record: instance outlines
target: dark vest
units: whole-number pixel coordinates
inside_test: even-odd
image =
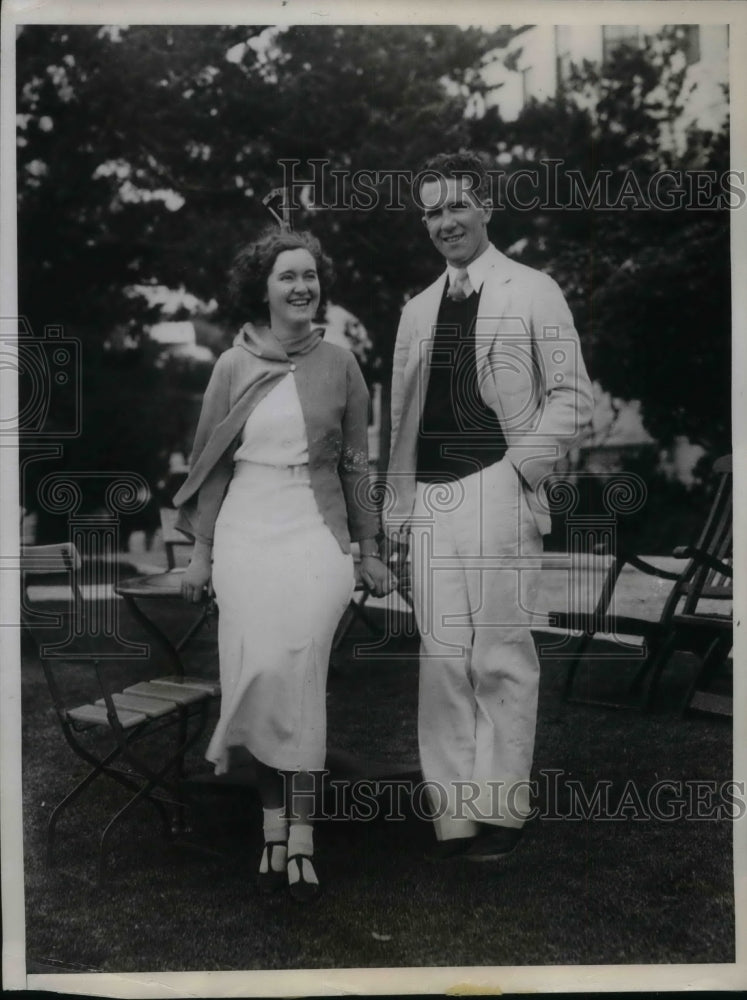
[[[416,480],[423,482],[443,482],[463,478],[502,459],[508,449],[500,422],[492,409],[486,405],[479,390],[475,350],[475,326],[481,294],[473,292],[466,300],[454,301],[446,295],[447,285],[440,305],[432,348],[428,386],[418,436]]]

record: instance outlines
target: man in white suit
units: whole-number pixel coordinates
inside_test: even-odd
[[[437,842],[432,854],[437,859],[461,855],[475,861],[502,858],[516,846],[530,810],[529,782],[534,746],[539,667],[531,632],[544,535],[551,529],[544,487],[548,474],[591,418],[592,394],[571,315],[557,284],[547,275],[508,259],[490,243],[486,229],[493,210],[484,166],[473,154],[441,154],[425,164],[416,194],[430,239],[446,261],[446,272],[405,305],[397,334],[392,377],[392,430],[385,529],[390,541],[410,543],[413,601],[421,638],[418,725],[421,765],[428,789]]]

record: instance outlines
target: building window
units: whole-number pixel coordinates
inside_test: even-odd
[[[700,49],[700,25],[684,25],[683,28],[684,35],[683,40],[683,49],[685,56],[687,65],[691,65],[700,61],[701,56]]]
[[[570,54],[565,54],[556,56],[556,84],[557,88],[561,88],[569,81],[571,74],[571,61]]]
[[[700,29],[700,25],[666,25],[667,32],[674,36],[677,45],[685,57],[687,66],[697,63],[701,60]]]
[[[532,67],[528,67],[520,70],[521,74],[522,90],[522,107],[526,106],[533,95],[534,72]]]
[[[612,26],[606,25],[602,27],[602,46],[603,50],[602,54],[604,63],[608,61],[613,53],[622,46],[638,46],[639,42],[640,29],[638,25],[632,25]]]
[[[556,86],[559,90],[570,76],[571,62],[571,30],[569,26],[557,25],[555,28],[555,50]]]

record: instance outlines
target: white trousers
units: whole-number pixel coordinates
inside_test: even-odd
[[[411,536],[413,603],[421,638],[418,725],[421,765],[433,810],[436,834],[439,840],[476,835],[479,822],[512,827],[521,827],[529,811],[529,781],[535,737],[539,665],[530,629],[536,604],[543,541],[512,463],[508,458],[452,484],[417,484]]]

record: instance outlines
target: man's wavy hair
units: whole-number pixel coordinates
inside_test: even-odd
[[[441,178],[469,178],[470,186],[478,199],[482,202],[491,197],[491,189],[489,179],[485,165],[478,153],[468,150],[452,153],[440,153],[427,159],[422,165],[418,173],[419,185],[427,179],[424,175],[431,174]],[[420,191],[413,191],[413,196],[417,205],[421,208]]]
[[[269,323],[269,313],[267,301],[267,282],[277,258],[282,252],[303,249],[308,251],[316,263],[320,284],[320,304],[314,321],[323,321],[326,309],[328,291],[334,280],[334,270],[330,258],[325,255],[318,239],[307,231],[284,231],[273,228],[265,231],[253,242],[241,248],[236,255],[230,268],[228,281],[229,307],[232,318],[237,322]]]

